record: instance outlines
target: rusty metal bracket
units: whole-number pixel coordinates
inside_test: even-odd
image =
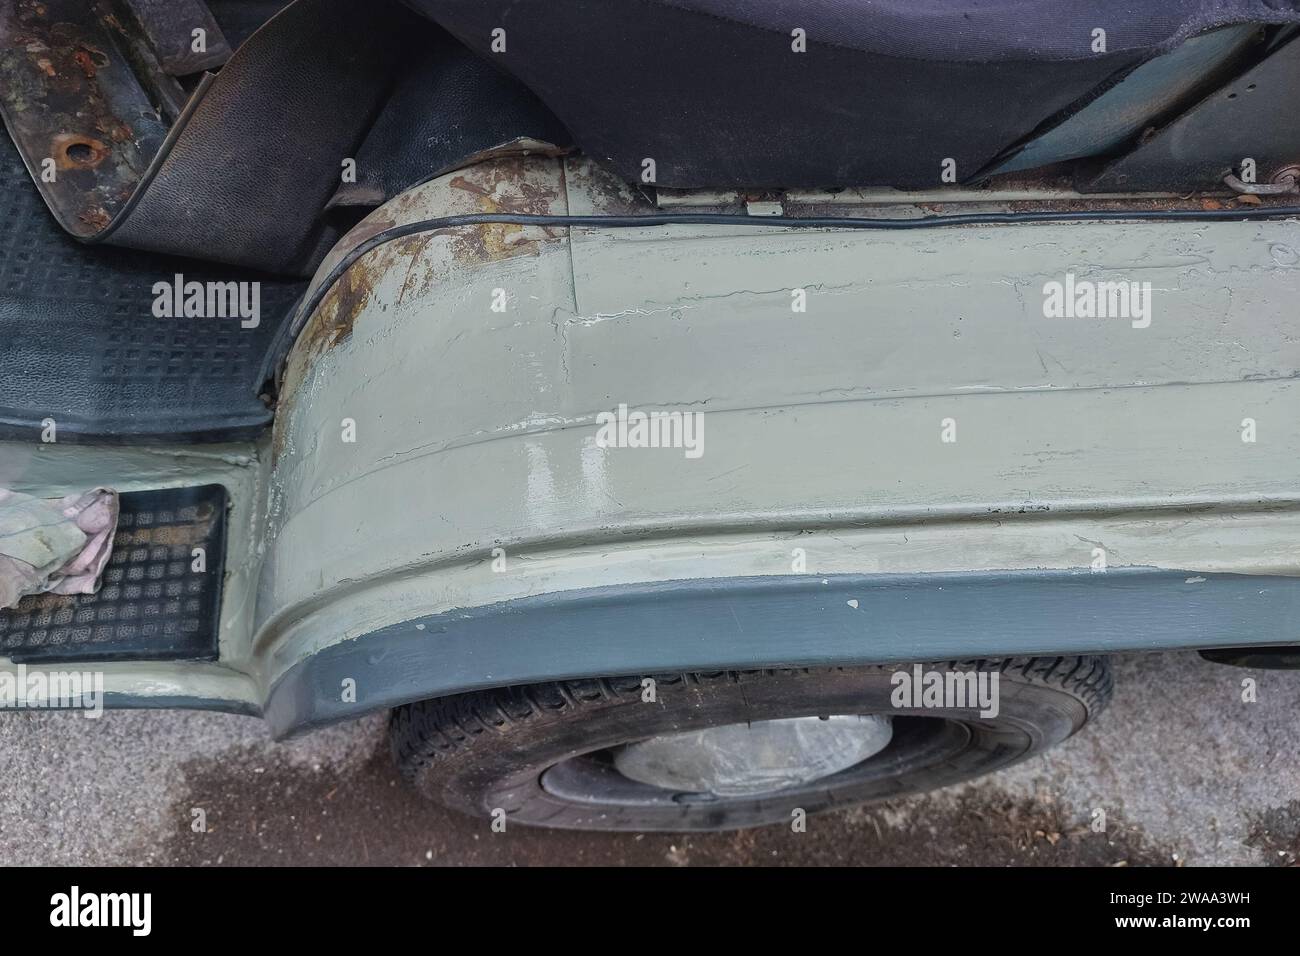
[[[246,38],[218,74],[198,73],[183,83],[168,73],[148,37],[122,9],[123,0],[0,0],[0,112],[47,204],[66,230],[80,239],[286,274],[309,275],[337,236],[337,226],[322,214],[338,183],[340,160],[352,156],[389,92],[409,50],[435,29],[397,0],[357,4],[350,0],[291,0]]]
[[[1300,192],[1300,185],[1297,167],[1292,166],[1274,175],[1273,182],[1266,184],[1246,182],[1241,179],[1234,173],[1227,174],[1222,181],[1235,192],[1242,195],[1282,195]]]
[[[232,55],[225,38],[201,0],[116,0],[0,0],[0,113],[45,198],[66,229],[83,240],[98,235],[125,210],[194,93],[202,93],[209,75],[186,88],[177,78],[223,64]]]
[[[101,232],[123,210],[165,140],[169,127],[159,96],[151,96],[133,68],[127,52],[132,44],[121,21],[100,3],[77,0],[0,0],[0,114],[45,198],[66,229],[83,239]]]

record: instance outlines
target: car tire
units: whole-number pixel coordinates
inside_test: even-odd
[[[904,796],[954,784],[1007,766],[1043,751],[1074,734],[1106,706],[1112,687],[1107,660],[1097,657],[1038,657],[920,665],[927,670],[982,674],[990,685],[997,674],[998,713],[983,716],[973,707],[895,706],[896,673],[911,672],[914,665],[692,673],[651,677],[593,678],[487,690],[409,704],[393,711],[390,727],[392,750],[402,774],[426,797],[473,816],[539,826],[594,830],[673,831],[721,830],[790,821],[799,814]],[[652,737],[730,724],[831,714],[889,715],[894,736],[883,750],[857,765],[812,782],[755,796],[717,797],[710,794],[675,793],[622,778],[607,755],[620,746]]]

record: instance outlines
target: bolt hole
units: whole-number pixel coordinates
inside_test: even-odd
[[[1253,91],[1257,89],[1257,85],[1251,82],[1246,88],[1247,91]]]
[[[1227,94],[1226,98],[1230,100],[1237,98],[1238,94],[1234,92]]]
[[[89,145],[85,143],[70,143],[65,150],[65,154],[71,162],[82,165],[91,163],[95,157],[95,150]]]

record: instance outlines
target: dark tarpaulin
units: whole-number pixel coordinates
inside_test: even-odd
[[[1300,0],[1078,0],[1068,3],[1039,0],[447,0],[406,0],[469,45],[524,81],[572,132],[578,145],[630,181],[641,180],[644,160],[654,159],[656,183],[676,187],[797,187],[876,185],[919,187],[938,185],[942,161],[952,158],[963,181],[1042,124],[1081,107],[1142,62],[1209,28],[1240,23],[1278,24],[1300,22]],[[807,53],[793,53],[791,33],[797,27],[807,32]],[[492,51],[493,29],[505,29],[505,52]],[[1105,30],[1105,52],[1094,52],[1095,30]]]

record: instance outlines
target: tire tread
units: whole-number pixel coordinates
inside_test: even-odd
[[[390,719],[390,747],[402,776],[411,782],[429,765],[474,746],[475,741],[486,734],[508,735],[513,727],[526,723],[564,720],[575,711],[617,703],[640,694],[643,678],[649,676],[662,686],[695,686],[704,690],[719,682],[745,683],[785,674],[813,676],[819,673],[874,669],[888,671],[914,666],[910,663],[831,668],[782,668],[582,678],[492,689],[415,702],[394,709]],[[1014,673],[1027,682],[1068,692],[1080,700],[1091,718],[1107,706],[1114,687],[1106,658],[1094,656],[1058,656],[926,662],[923,666],[963,670],[996,670],[1003,674]],[[500,721],[484,719],[483,711],[499,715]]]

